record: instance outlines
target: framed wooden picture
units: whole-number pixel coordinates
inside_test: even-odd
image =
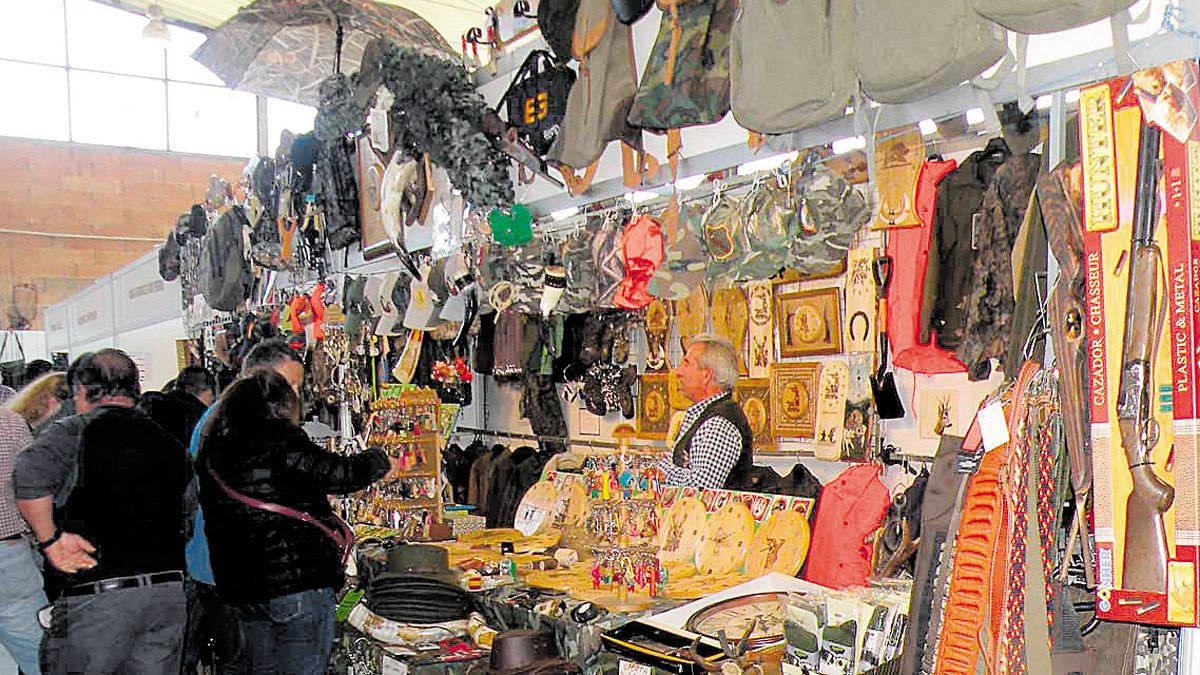
[[[781,294],[777,295],[774,319],[779,340],[780,356],[785,358],[842,353],[843,349],[840,294],[838,288],[823,288]]]
[[[770,395],[771,425],[773,437],[810,438],[814,436],[817,408],[817,389],[820,366],[815,363],[777,363],[772,366],[772,371]]]
[[[357,174],[359,189],[359,209],[361,229],[361,242],[364,258],[368,260],[376,258],[393,251],[393,246],[383,226],[381,207],[382,203],[382,185],[386,164],[383,157],[373,148],[367,135],[360,135],[357,140]]]
[[[645,373],[640,379],[637,412],[638,437],[651,440],[664,440],[667,435],[672,411],[669,402],[667,373]]]
[[[776,444],[772,433],[770,400],[771,388],[771,381],[769,377],[760,379],[739,379],[735,386],[734,399],[741,407],[748,421],[752,434],[753,444],[756,449],[774,448]]]

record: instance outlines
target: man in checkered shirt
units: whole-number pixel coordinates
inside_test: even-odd
[[[746,417],[731,395],[738,376],[737,357],[731,344],[722,337],[702,333],[692,338],[682,362],[675,370],[681,391],[694,404],[685,411],[670,460],[664,459],[659,464],[667,484],[701,488],[736,489],[745,485],[752,467],[752,435]]]

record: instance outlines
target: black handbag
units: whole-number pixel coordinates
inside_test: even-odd
[[[631,25],[646,15],[654,4],[654,0],[611,0],[616,17],[621,24]]]
[[[508,89],[501,99],[500,107],[504,108],[510,126],[516,129],[519,137],[538,155],[546,155],[557,136],[566,111],[568,97],[576,78],[575,72],[568,67],[556,64],[550,52],[543,50],[533,50],[516,73]]]

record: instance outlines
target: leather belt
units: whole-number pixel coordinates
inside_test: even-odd
[[[2,538],[0,538],[0,541],[4,541],[4,542],[17,540],[22,538],[25,533],[19,532]]]
[[[184,578],[183,573],[179,571],[171,571],[158,573],[109,578],[90,583],[80,584],[68,587],[62,593],[62,597],[72,597],[96,594],[114,590],[135,588],[145,586],[151,586],[174,582],[182,582]]]

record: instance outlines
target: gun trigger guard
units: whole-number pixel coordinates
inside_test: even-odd
[[[1160,431],[1157,421],[1153,419],[1149,419],[1146,424],[1145,437],[1145,443],[1147,447],[1152,447],[1156,445],[1159,438]]]

